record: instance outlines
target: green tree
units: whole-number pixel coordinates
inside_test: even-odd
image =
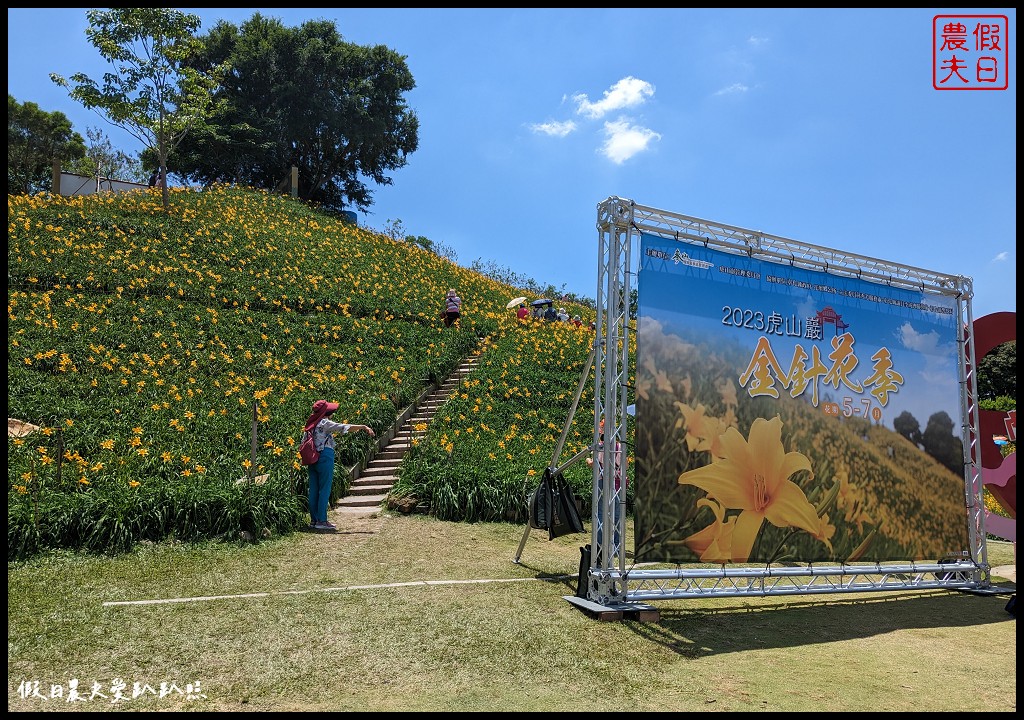
[[[366,211],[373,199],[364,177],[382,186],[393,182],[386,172],[403,167],[418,145],[418,119],[403,97],[416,86],[403,56],[383,46],[361,46],[344,41],[332,20],[309,21],[296,28],[285,28],[280,21],[256,14],[240,27],[221,21],[203,39],[207,50],[201,67],[232,66],[231,81],[222,86],[216,96],[225,103],[208,121],[206,128],[183,142],[175,153],[175,165],[187,180],[205,184],[229,182],[275,191],[286,185],[292,165],[298,168],[298,196],[334,212],[350,207]]]
[[[963,449],[962,440],[953,434],[954,424],[949,415],[943,410],[930,416],[926,428],[922,434],[921,439],[924,450],[936,460],[954,472],[963,473]]]
[[[457,253],[454,248],[444,243],[432,240],[422,235],[407,234],[405,227],[400,219],[388,219],[381,233],[397,242],[404,242],[410,245],[417,246],[442,258],[448,259],[452,263],[457,264]]]
[[[209,67],[203,73],[187,63],[202,44],[194,35],[202,23],[198,16],[167,8],[113,8],[106,10],[88,10],[86,14],[90,27],[85,31],[89,40],[106,60],[115,66],[115,72],[104,74],[102,87],[83,73],[73,74],[69,80],[55,73],[49,74],[52,81],[68,90],[71,97],[87,108],[95,110],[114,125],[122,128],[155,153],[161,173],[163,205],[168,208],[167,158],[176,146],[194,129],[203,125],[205,117],[215,109],[213,92],[225,70],[223,66]]]
[[[893,426],[895,431],[909,440],[916,445],[921,443],[921,431],[919,423],[915,417],[908,411],[905,410],[893,420]]]
[[[1016,398],[1016,340],[999,345],[978,360],[977,385],[979,399],[993,400],[1000,397]]]
[[[53,161],[58,159],[63,167],[84,156],[86,152],[84,141],[80,134],[72,130],[72,122],[61,112],[44,112],[36,103],[28,102],[21,104],[9,93],[8,100],[8,194],[27,194],[52,190]]]
[[[140,158],[114,148],[110,139],[98,128],[87,128],[88,145],[85,156],[72,162],[68,167],[68,171],[82,175],[97,176],[141,183],[146,182],[147,176]]]

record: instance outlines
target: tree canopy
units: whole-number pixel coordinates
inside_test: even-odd
[[[990,351],[982,358],[978,359],[977,385],[979,398],[984,399],[994,399],[1000,397],[1016,398],[1016,340],[1003,343]]]
[[[20,103],[9,93],[8,100],[8,194],[27,194],[52,190],[53,160],[59,160],[63,166],[84,157],[86,153],[86,147],[82,136],[73,130],[71,121],[61,112],[46,112],[33,102]]]
[[[293,29],[257,13],[239,27],[221,20],[202,39],[206,49],[197,70],[224,64],[232,68],[215,95],[223,104],[207,120],[207,125],[180,144],[174,155],[175,170],[188,180],[207,185],[219,182],[236,183],[274,191],[288,179],[292,165],[298,168],[298,196],[332,210],[354,207],[365,212],[372,203],[372,192],[363,179],[382,185],[393,184],[388,172],[403,167],[418,145],[418,119],[403,97],[416,86],[403,56],[382,45],[362,46],[344,41],[332,20],[308,21]]]
[[[83,73],[73,74],[69,80],[55,73],[50,74],[51,81],[69,90],[69,95],[89,109],[94,109],[115,125],[124,129],[156,154],[162,177],[166,178],[167,156],[214,108],[212,91],[223,68],[210,66],[201,72],[187,63],[200,46],[195,34],[202,22],[198,16],[167,8],[114,8],[106,10],[88,10],[86,14],[90,24],[85,34],[103,58],[115,66],[115,72],[104,74],[102,86]],[[166,182],[162,182],[164,207],[169,203]]]

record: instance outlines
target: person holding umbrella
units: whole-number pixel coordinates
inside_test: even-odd
[[[553,305],[554,301],[546,298],[541,298],[532,302],[531,306],[535,309],[533,310],[535,319],[546,319],[553,320],[555,316]],[[545,308],[550,312],[551,317],[549,318]]]
[[[524,295],[511,300],[506,306],[507,309],[511,309],[517,306],[516,315],[517,319],[521,320],[529,315],[529,311],[526,307],[525,302],[526,298]]]

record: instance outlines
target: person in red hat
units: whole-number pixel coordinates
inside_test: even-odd
[[[335,453],[334,434],[339,432],[343,434],[353,431],[366,431],[372,438],[376,433],[367,425],[339,423],[329,418],[339,408],[339,404],[320,399],[313,404],[312,412],[305,424],[303,431],[312,433],[314,445],[320,454],[317,462],[308,466],[309,482],[308,498],[309,510],[311,518],[310,529],[332,531],[336,530],[336,526],[328,521],[327,516],[328,506],[333,482]]]

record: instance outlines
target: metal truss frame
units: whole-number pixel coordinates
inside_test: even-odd
[[[597,321],[593,357],[595,369],[591,563],[588,574],[587,600],[606,607],[627,607],[639,601],[707,597],[788,595],[935,589],[987,590],[991,585],[984,524],[979,437],[980,415],[976,400],[975,363],[971,308],[973,280],[799,242],[778,236],[652,208],[613,195],[597,205],[598,253]],[[630,365],[630,300],[639,269],[633,269],[632,254],[642,232],[745,256],[954,298],[957,302],[957,318],[964,332],[958,347],[965,487],[965,518],[969,531],[970,559],[924,563],[783,566],[627,567],[625,551],[614,543],[615,530],[625,538],[625,493],[621,497],[614,491],[614,473],[600,473],[598,459],[608,468],[613,467],[614,438],[625,446],[627,411],[632,387],[627,373]],[[598,446],[601,422],[613,430],[603,447]]]

